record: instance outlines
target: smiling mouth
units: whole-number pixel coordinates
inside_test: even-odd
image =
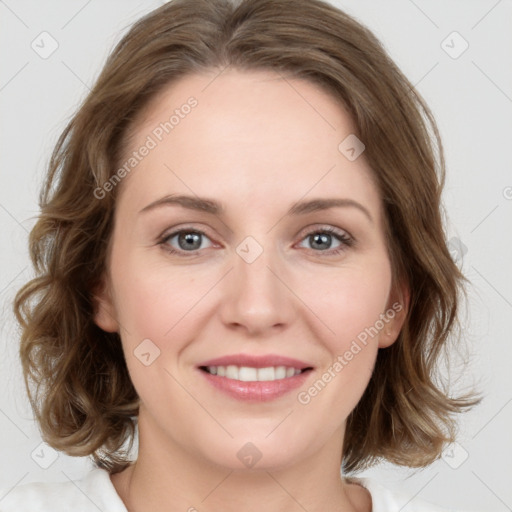
[[[293,367],[281,366],[272,366],[260,368],[245,366],[228,365],[226,366],[200,366],[199,369],[211,375],[219,377],[223,377],[227,379],[245,382],[264,382],[288,379],[311,370],[311,366],[302,369]]]

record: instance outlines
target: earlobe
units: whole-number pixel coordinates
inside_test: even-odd
[[[119,326],[116,318],[116,314],[109,285],[106,278],[103,276],[100,282],[92,291],[92,299],[94,311],[93,318],[96,325],[106,332],[119,332]]]
[[[385,314],[387,321],[379,336],[379,348],[386,348],[392,345],[397,340],[406,318],[409,310],[410,292],[408,285],[406,283],[402,282],[390,295]]]

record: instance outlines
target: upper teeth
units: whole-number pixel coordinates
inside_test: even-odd
[[[205,369],[211,374],[236,380],[245,381],[270,381],[287,378],[301,373],[301,370],[296,368],[283,366],[259,368],[231,365],[226,366],[209,366]]]

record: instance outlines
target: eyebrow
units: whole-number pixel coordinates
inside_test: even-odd
[[[139,213],[144,213],[160,207],[167,206],[178,205],[184,208],[194,210],[200,211],[214,215],[219,216],[226,212],[221,203],[211,199],[185,195],[167,195],[151,203],[142,209]],[[296,216],[329,209],[335,207],[354,207],[363,213],[373,223],[374,221],[368,209],[358,202],[354,200],[346,198],[318,198],[307,201],[301,201],[294,203],[288,211],[286,215],[291,216]]]

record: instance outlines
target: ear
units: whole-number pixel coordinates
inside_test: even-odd
[[[406,318],[409,310],[410,298],[410,291],[407,283],[403,281],[394,286],[389,296],[388,302],[384,316],[385,317],[384,326],[379,336],[379,348],[386,348],[390,346],[397,340]]]
[[[95,323],[102,329],[107,332],[119,332],[119,326],[114,305],[109,280],[103,275],[98,284],[92,289],[92,296],[94,312],[93,318]]]

